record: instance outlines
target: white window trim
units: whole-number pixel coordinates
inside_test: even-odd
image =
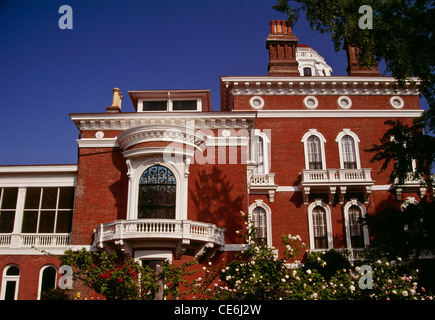
[[[14,300],[18,300],[19,285],[21,273],[21,269],[15,264],[8,264],[3,270],[3,274],[1,288],[0,300],[4,300],[5,298],[6,290],[6,286],[7,282],[11,281],[16,282],[16,285],[14,295]],[[20,272],[18,276],[7,276],[6,273],[9,268],[14,266],[18,268]]]
[[[357,206],[361,211],[362,218],[365,218],[367,213],[366,209],[363,203],[360,202],[355,199],[352,199],[346,203],[344,207],[344,218],[346,234],[346,238],[347,248],[352,250],[350,232],[349,219],[348,214],[349,216],[349,209],[353,206]],[[363,228],[364,244],[366,248],[369,244],[369,235],[367,226],[363,223]],[[359,249],[361,248],[356,248]]]
[[[251,147],[251,158],[253,162],[255,158],[254,150],[255,152],[253,145],[254,137],[257,136],[261,137],[263,140],[263,160],[264,174],[268,174],[270,171],[270,150],[269,145],[270,147],[270,141],[269,137],[258,129],[254,129],[253,132]]]
[[[342,150],[342,145],[341,141],[343,137],[347,135],[351,136],[354,140],[355,148],[355,153],[357,169],[361,169],[360,157],[359,150],[359,144],[360,140],[356,134],[349,129],[343,129],[343,131],[338,134],[335,140],[338,144],[339,155],[340,163],[340,168],[344,170],[344,164]]]
[[[40,270],[39,275],[38,287],[37,300],[40,300],[41,298],[41,292],[43,273],[45,269],[51,267],[55,269],[56,270],[55,283],[55,289],[57,286],[57,282],[58,268],[51,264],[46,264],[48,265],[44,265]]]
[[[143,260],[160,260],[169,261],[169,263],[172,263],[173,255],[172,256],[172,251],[166,250],[139,250],[134,252],[134,259],[137,263]]]
[[[321,143],[321,148],[322,166],[322,170],[324,170],[328,167],[326,165],[325,148],[324,144],[326,143],[326,140],[322,134],[315,129],[310,129],[307,133],[306,132],[301,140],[302,141],[304,145],[305,166],[306,169],[310,169],[309,168],[308,145],[307,147],[308,138],[313,135],[319,138]]]
[[[251,204],[249,208],[249,217],[251,221],[252,219],[253,210],[257,207],[260,207],[264,209],[266,214],[266,230],[267,234],[266,243],[268,247],[272,247],[272,228],[271,224],[272,222],[271,215],[272,213],[270,207],[262,200],[256,200]]]
[[[328,248],[324,250],[333,249],[333,237],[332,230],[331,211],[330,207],[320,199],[316,199],[315,201],[308,206],[308,214],[309,230],[310,244],[310,248],[316,250],[315,245],[314,237],[313,222],[312,214],[314,209],[318,206],[322,207],[325,211],[326,215],[327,233]]]
[[[142,175],[148,168],[156,165],[160,165],[165,167],[172,171],[176,180],[176,207],[175,220],[187,220],[187,213],[188,179],[187,180],[189,161],[179,162],[165,162],[162,156],[155,156],[155,157],[144,159],[146,160],[141,159],[131,158],[126,161],[128,169],[129,184],[128,195],[127,216],[127,220],[133,220],[138,219],[138,212],[137,208],[138,204],[139,182]]]

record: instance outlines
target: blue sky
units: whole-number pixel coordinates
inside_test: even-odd
[[[77,162],[77,145],[78,131],[69,117],[69,113],[92,113],[105,112],[105,108],[112,103],[112,88],[119,87],[124,96],[122,112],[133,112],[134,108],[128,96],[127,90],[180,89],[211,89],[213,110],[219,110],[219,76],[267,75],[268,52],[265,47],[265,41],[270,29],[269,22],[273,19],[286,19],[284,15],[271,8],[277,0],[165,0],[0,0],[0,107],[2,123],[0,127],[0,137],[2,144],[0,151],[0,165],[18,164],[68,164]],[[346,75],[346,56],[344,51],[335,52],[329,35],[315,34],[302,18],[293,30],[300,42],[307,44],[316,49],[333,69],[333,75]],[[57,24],[61,16],[58,12],[61,5],[69,5],[73,10],[73,30],[61,30]]]

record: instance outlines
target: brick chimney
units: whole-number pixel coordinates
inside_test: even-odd
[[[268,68],[269,76],[300,76],[298,68],[298,63],[296,59],[296,48],[298,41],[297,37],[291,33],[291,28],[287,26],[285,20],[272,20],[270,23],[271,31],[266,40],[266,47],[269,51],[269,61]]]
[[[346,70],[349,76],[359,76],[376,77],[381,76],[379,71],[377,62],[373,58],[374,62],[374,65],[370,67],[361,67],[357,59],[358,54],[361,50],[359,48],[352,44],[345,42],[344,47],[345,52],[346,50],[347,56],[348,66]]]
[[[121,111],[121,104],[123,97],[120,91],[120,89],[115,87],[112,91],[113,91],[113,95],[112,104],[111,106],[106,107],[106,112],[109,113],[120,113]]]

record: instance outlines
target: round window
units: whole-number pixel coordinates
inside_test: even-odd
[[[318,104],[318,99],[313,96],[307,96],[304,100],[304,104],[306,108],[313,109],[317,108]]]
[[[259,109],[263,108],[264,104],[264,100],[260,97],[259,96],[255,96],[251,98],[249,104],[250,102],[250,106],[254,109]]]
[[[390,99],[390,104],[393,108],[398,109],[403,108],[404,104],[404,102],[402,98],[398,96],[395,96]]]
[[[337,102],[339,106],[340,107],[344,109],[348,109],[352,106],[352,102],[350,98],[346,96],[342,96],[338,98]]]

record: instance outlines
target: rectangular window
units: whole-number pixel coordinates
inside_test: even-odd
[[[72,225],[73,206],[74,200],[74,187],[54,187],[32,188],[27,188],[23,215],[22,228],[21,232],[26,233],[70,233]]]
[[[197,101],[195,100],[189,100],[187,101],[173,101],[172,104],[172,109],[176,111],[191,111],[189,110],[196,111],[197,109]]]
[[[163,101],[143,101],[143,111],[167,111],[167,101],[165,100]]]
[[[12,233],[14,224],[15,213],[17,202],[18,188],[0,188],[0,233]]]

